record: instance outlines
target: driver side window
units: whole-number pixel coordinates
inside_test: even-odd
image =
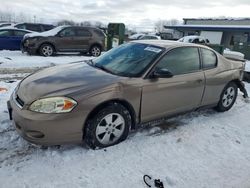
[[[200,64],[198,48],[192,47],[180,47],[182,48],[177,48],[170,51],[162,58],[156,66],[156,70],[159,69],[168,69],[173,75],[177,75],[189,73],[198,71],[199,69],[200,71]]]

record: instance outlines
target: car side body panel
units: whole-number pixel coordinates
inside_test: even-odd
[[[205,79],[203,71],[198,71],[200,72],[190,73],[191,74],[178,75],[171,78],[147,79],[144,82],[143,87],[141,113],[141,119],[143,122],[148,121],[159,118],[165,116],[173,115],[173,114],[191,110],[199,107],[201,103],[202,98],[205,86]]]
[[[226,85],[230,82],[236,80],[240,80],[243,68],[243,64],[240,62],[233,61],[226,59],[223,57],[217,54],[218,59],[218,63],[217,67],[212,69],[204,70],[204,72],[206,79],[205,90],[201,106],[211,105],[213,104],[217,104],[220,98],[220,95]]]

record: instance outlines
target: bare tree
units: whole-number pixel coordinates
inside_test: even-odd
[[[31,22],[32,18],[31,20],[32,17],[29,15],[22,12],[12,12],[11,10],[9,11],[0,11],[0,21],[5,22],[15,22],[13,23],[20,22]]]
[[[56,23],[58,24],[55,24],[59,26],[64,25],[69,25],[73,26],[77,25],[74,21],[70,20],[62,20]]]
[[[83,21],[81,25],[84,26],[92,26],[91,22],[89,21],[84,21],[84,23]]]

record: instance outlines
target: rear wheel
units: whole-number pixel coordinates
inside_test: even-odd
[[[55,51],[53,46],[49,44],[45,44],[41,45],[41,46],[39,50],[40,51],[40,55],[45,56],[45,57],[52,56],[53,55]]]
[[[95,45],[91,47],[90,51],[90,55],[96,57],[100,56],[101,54],[101,47],[97,45]]]
[[[224,89],[221,94],[219,103],[217,105],[216,110],[220,112],[224,112],[230,110],[234,104],[236,100],[238,93],[238,89],[237,85],[233,82],[230,82]]]
[[[131,125],[131,117],[129,111],[122,105],[117,103],[113,103],[99,111],[95,116],[88,121],[87,122],[85,130],[85,141],[88,146],[93,149],[100,148],[102,148],[114,145],[119,143],[126,139],[128,135]]]

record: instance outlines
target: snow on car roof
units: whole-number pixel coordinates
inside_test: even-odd
[[[53,36],[55,35],[64,28],[69,26],[59,26],[55,28],[48,31],[43,32],[39,33],[36,32],[28,34],[25,35],[25,38],[30,37],[45,36],[43,37]]]

